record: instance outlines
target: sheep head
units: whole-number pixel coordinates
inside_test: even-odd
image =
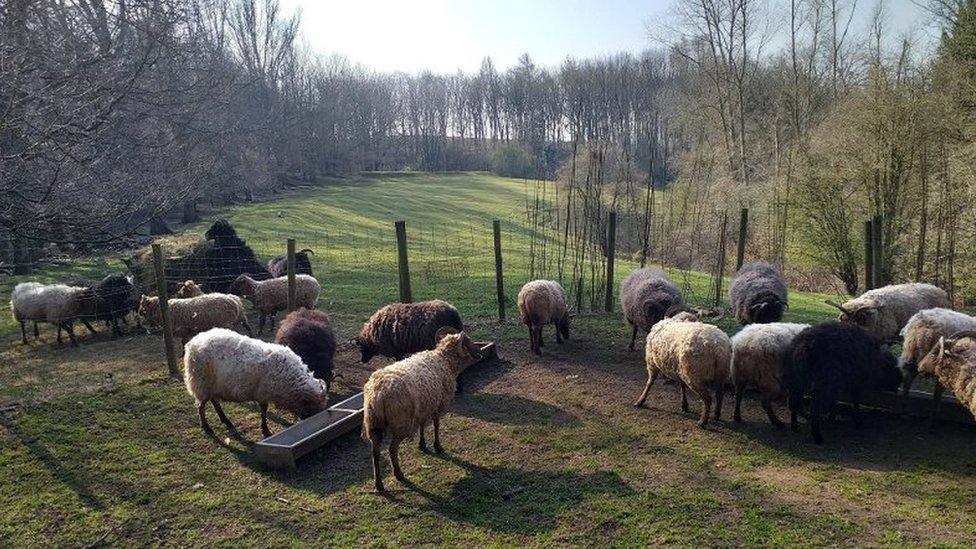
[[[878,307],[874,305],[864,305],[857,307],[852,307],[848,304],[842,305],[830,300],[825,300],[825,303],[834,307],[840,310],[840,312],[837,319],[842,322],[846,322],[855,324],[864,327],[872,325],[877,317]]]
[[[355,338],[355,344],[359,347],[361,354],[361,363],[368,363],[376,354],[375,344],[368,338],[361,335]]]
[[[229,285],[228,290],[229,293],[242,297],[249,297],[253,291],[254,281],[249,275],[248,272],[240,275]]]
[[[302,420],[306,419],[326,409],[328,405],[329,395],[329,386],[327,382],[313,377],[318,389],[310,394],[302,394],[293,405],[294,409],[292,411]]]
[[[145,295],[143,294],[140,299],[137,314],[141,317],[145,318],[149,323],[154,323],[158,321],[159,311],[159,298]]]
[[[480,351],[474,343],[465,332],[456,332],[450,333],[443,336],[438,343],[436,349],[446,356],[454,357],[458,367],[458,372],[466,366],[469,360],[480,357]],[[449,327],[441,328],[443,330]]]

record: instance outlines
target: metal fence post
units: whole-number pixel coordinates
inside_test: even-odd
[[[745,249],[747,234],[748,220],[749,212],[748,208],[742,208],[740,212],[740,218],[739,233],[737,247],[736,271],[737,273],[742,266],[744,261]]]
[[[295,255],[296,241],[292,237],[287,240],[287,281],[288,285],[287,306],[289,312],[294,311],[296,307],[296,283],[295,260]]]
[[[499,321],[504,321],[506,314],[505,298],[503,278],[503,265],[501,245],[500,220],[493,220],[494,249],[495,263],[496,287],[497,293]]]
[[[168,292],[164,274],[164,267],[162,254],[160,245],[157,243],[153,243],[152,248],[157,291],[159,302],[168,369],[171,376],[178,378],[180,377],[180,373],[177,360],[174,340],[168,305]]]
[[[406,303],[412,302],[412,297],[407,250],[407,239],[404,219],[395,221],[398,257],[399,287],[400,301]]]
[[[614,274],[616,227],[616,212],[612,210],[609,214],[607,240],[607,265],[606,282],[605,305],[605,312],[613,312],[613,300]]]

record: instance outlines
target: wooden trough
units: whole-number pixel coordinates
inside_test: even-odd
[[[363,392],[355,395],[332,406],[326,410],[293,425],[256,443],[254,447],[255,457],[262,463],[273,468],[295,468],[297,460],[333,440],[361,426],[363,419]],[[466,370],[489,361],[497,357],[496,345],[492,342],[476,342],[481,356],[468,365]]]

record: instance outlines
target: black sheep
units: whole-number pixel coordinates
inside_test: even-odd
[[[76,285],[85,287],[86,291],[82,296],[82,306],[84,311],[81,318],[91,331],[95,333],[87,321],[103,321],[112,328],[113,335],[118,336],[123,335],[119,322],[124,321],[127,315],[138,308],[140,295],[130,278],[121,274],[111,274],[96,282],[84,282],[78,281]]]
[[[311,370],[315,377],[324,381],[328,390],[332,382],[337,376],[333,371],[333,362],[336,349],[336,341],[333,328],[329,316],[322,311],[300,308],[287,315],[280,325],[276,335],[275,342],[287,346],[293,350]]]
[[[206,280],[211,291],[220,292],[226,292],[231,283],[241,274],[249,273],[251,277],[257,280],[264,280],[271,277],[264,265],[257,261],[251,248],[241,239],[228,221],[224,219],[219,219],[205,232],[205,239],[213,241],[213,245],[207,252],[205,264],[208,268]]]
[[[311,249],[306,248],[295,253],[295,274],[305,274],[313,276],[310,258],[307,256],[310,254],[315,255]],[[287,256],[278,256],[268,261],[267,267],[271,277],[274,278],[287,275]]]
[[[798,431],[798,416],[803,406],[803,395],[808,392],[811,396],[809,417],[813,439],[818,444],[822,444],[821,423],[823,414],[833,414],[838,399],[845,393],[849,394],[855,426],[860,427],[860,396],[862,391],[876,389],[896,391],[901,383],[901,375],[896,365],[896,358],[885,350],[878,341],[861,328],[851,324],[834,321],[828,321],[806,328],[795,337],[788,352],[784,367],[784,380],[788,388],[792,430]]]

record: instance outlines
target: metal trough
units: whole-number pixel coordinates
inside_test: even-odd
[[[923,391],[911,390],[907,399],[903,399],[902,393],[875,391],[866,391],[861,394],[861,406],[880,409],[896,413],[927,418],[932,414],[934,403],[932,394]],[[943,393],[940,404],[934,418],[939,420],[974,425],[974,418],[971,412],[960,403],[948,389]]]
[[[295,468],[298,459],[337,438],[361,426],[363,419],[363,395],[361,392],[334,405],[326,410],[293,425],[256,443],[254,447],[255,457],[265,465],[275,468]],[[468,369],[498,356],[494,342],[475,342],[481,352],[481,357],[468,365]]]

